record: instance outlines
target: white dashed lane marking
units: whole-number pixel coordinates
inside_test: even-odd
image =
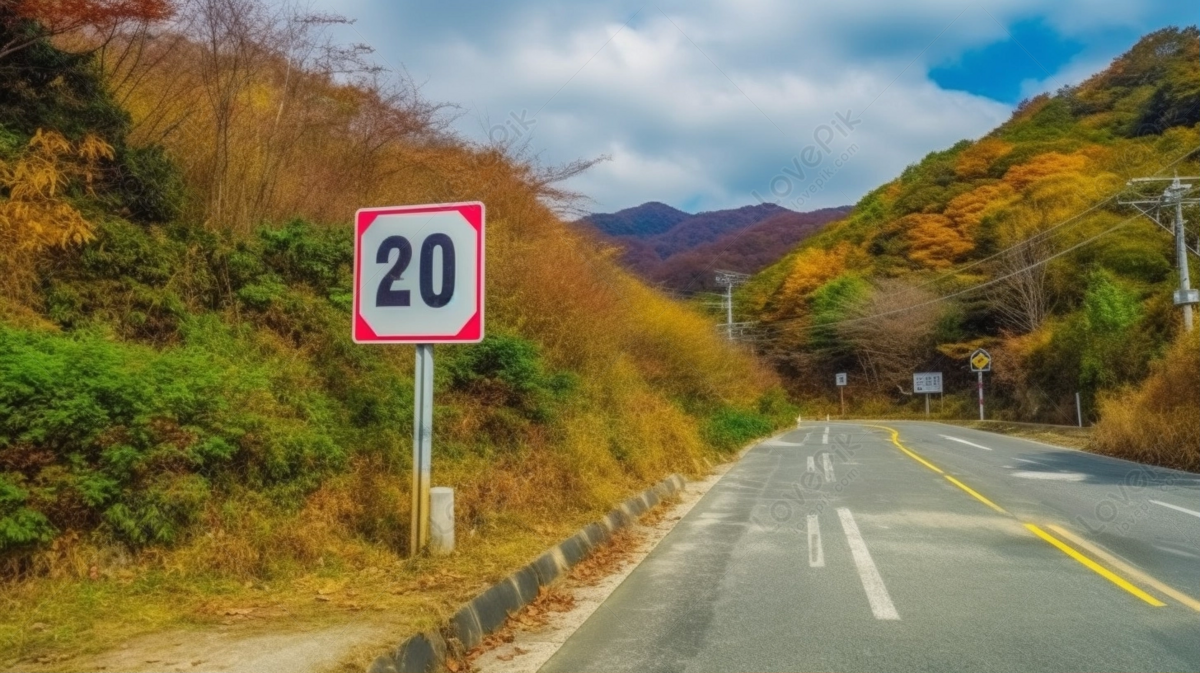
[[[992,451],[992,449],[963,439],[946,435],[939,435],[941,438],[987,451]]]
[[[1168,503],[1156,500],[1150,500],[1150,502],[1161,506],[1182,512],[1193,516],[1200,517],[1200,512],[1195,511]]]
[[[817,515],[807,515],[807,533],[809,557],[809,563],[810,567],[824,567],[825,563],[824,559],[819,526],[819,520]]]
[[[872,559],[852,514],[848,508],[838,508],[837,512],[850,546],[851,552],[870,605],[871,610],[875,618],[881,620],[900,620],[899,614],[891,600],[882,578]]]

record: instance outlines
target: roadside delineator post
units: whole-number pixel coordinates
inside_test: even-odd
[[[429,549],[435,554],[447,554],[453,551],[455,543],[454,490],[450,487],[432,487],[430,491],[430,534]]]

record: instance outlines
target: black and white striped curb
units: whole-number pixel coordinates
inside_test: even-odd
[[[574,535],[548,550],[532,562],[478,595],[457,612],[439,632],[423,633],[410,637],[393,650],[377,658],[368,669],[368,673],[442,673],[448,653],[462,654],[481,643],[484,636],[498,630],[510,615],[518,611],[535,599],[541,587],[548,586],[610,539],[612,533],[629,525],[660,502],[683,489],[685,482],[677,473],[639,494],[626,500],[600,520],[586,526]]]

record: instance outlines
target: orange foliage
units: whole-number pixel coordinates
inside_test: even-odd
[[[955,167],[955,172],[960,178],[969,179],[977,178],[986,176],[991,164],[1008,153],[1013,149],[1011,144],[995,138],[984,138],[960,154]]]
[[[942,214],[909,214],[899,221],[900,226],[906,230],[906,236],[909,243],[909,258],[925,267],[933,269],[943,269],[949,267],[960,257],[974,248],[974,242],[959,229],[951,219]]]
[[[1067,155],[1057,152],[1048,152],[1037,156],[1027,163],[1014,166],[1007,171],[1003,179],[1016,190],[1021,190],[1038,180],[1053,175],[1081,172],[1089,163],[1088,157],[1080,152]]]
[[[996,183],[982,186],[952,199],[944,210],[944,215],[952,220],[960,231],[968,235],[972,235],[985,216],[1011,204],[1015,198],[1015,191],[1007,183]]]

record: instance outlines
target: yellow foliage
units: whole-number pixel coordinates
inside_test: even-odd
[[[1190,471],[1200,470],[1200,399],[1200,388],[1196,384],[1200,371],[1200,346],[1194,334],[1185,333],[1180,335],[1165,357],[1154,365],[1151,375],[1137,387],[1102,399],[1100,406],[1101,420],[1096,429],[1093,448],[1103,453],[1141,462],[1147,462]]]
[[[796,255],[782,284],[779,296],[786,305],[804,297],[846,270],[850,249],[849,244],[843,243],[831,249],[807,248]]]
[[[968,235],[972,235],[984,217],[1011,204],[1016,198],[1014,190],[1006,182],[984,185],[952,199],[945,208],[944,215],[952,220],[960,231]]]
[[[75,207],[66,200],[64,191],[73,179],[81,179],[90,191],[100,160],[113,158],[113,147],[91,134],[74,144],[57,132],[38,130],[19,157],[13,162],[0,161],[0,214],[0,271],[5,279],[0,285],[9,295],[22,293],[30,281],[33,257],[48,249],[86,242],[93,237],[92,226]]]
[[[998,159],[1009,153],[1013,149],[1011,144],[995,138],[984,138],[960,154],[955,166],[955,172],[960,178],[972,179],[986,176],[992,164]]]
[[[949,217],[937,214],[914,213],[901,218],[899,224],[904,229],[909,245],[909,258],[927,268],[934,269],[942,269],[950,267],[957,259],[974,248],[974,241],[964,234]]]
[[[1067,155],[1057,152],[1049,152],[1038,155],[1028,162],[1011,167],[1006,173],[1003,179],[1016,190],[1022,190],[1037,180],[1054,175],[1078,172],[1087,167],[1090,161],[1086,155],[1078,152]]]

